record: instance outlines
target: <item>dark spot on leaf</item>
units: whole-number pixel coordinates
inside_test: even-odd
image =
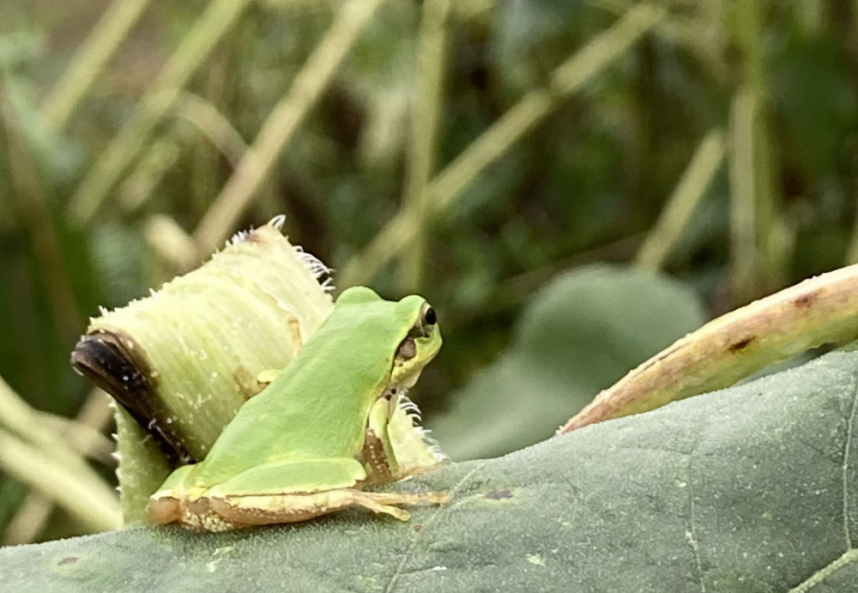
[[[750,337],[746,338],[732,344],[728,348],[729,352],[735,353],[743,350],[746,348],[755,340],[755,335]]]
[[[73,556],[69,556],[62,558],[58,563],[58,565],[62,566],[76,563],[79,559],[79,557]]]
[[[508,499],[514,498],[512,492],[508,489],[502,489],[500,490],[493,491],[485,495],[485,498],[493,500]]]
[[[414,531],[417,532],[421,531],[423,526],[419,524],[417,524],[413,526]]]

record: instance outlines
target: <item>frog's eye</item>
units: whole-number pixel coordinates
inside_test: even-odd
[[[425,338],[430,336],[434,327],[437,322],[437,315],[435,311],[428,303],[424,303],[417,321],[409,334],[414,337]]]

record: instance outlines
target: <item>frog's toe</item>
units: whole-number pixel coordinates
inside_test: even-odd
[[[360,497],[355,503],[368,509],[380,514],[387,514],[401,521],[406,521],[410,520],[411,514],[407,511],[394,506],[389,505],[378,502],[372,498]]]

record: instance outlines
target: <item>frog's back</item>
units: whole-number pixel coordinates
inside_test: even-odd
[[[246,403],[220,436],[197,474],[198,483],[214,485],[260,463],[281,458],[354,457],[363,446],[366,417],[370,407],[386,386],[398,344],[405,338],[410,327],[409,311],[395,302],[384,301],[369,289],[350,289],[341,296],[332,314],[286,369],[261,393]]]

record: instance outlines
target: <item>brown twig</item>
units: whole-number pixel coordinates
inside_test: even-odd
[[[614,385],[601,393],[587,406],[560,429],[559,435],[593,423],[652,410],[671,402],[728,386],[769,365],[792,357],[814,347],[829,343],[844,343],[858,338],[858,264],[824,274],[786,289],[715,319],[642,364]]]

